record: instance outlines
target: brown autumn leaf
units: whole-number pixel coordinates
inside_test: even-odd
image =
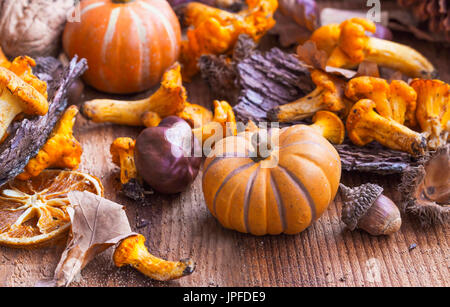
[[[126,238],[136,234],[132,231],[123,206],[89,192],[81,192],[77,191],[68,193],[68,198],[74,208],[68,207],[68,212],[72,224],[70,240],[62,254],[60,261],[55,270],[53,281],[39,281],[36,286],[68,286],[82,269],[97,255]]]
[[[297,55],[299,59],[308,65],[312,66],[314,68],[318,69],[325,70],[326,65],[328,60],[328,54],[323,50],[319,50],[314,42],[309,40],[302,44],[297,47]]]
[[[297,47],[297,58],[301,61],[301,65],[310,69],[318,69],[328,73],[349,79],[353,78],[357,73],[356,71],[340,68],[335,67],[327,66],[328,57],[327,53],[323,50],[319,50],[314,42],[309,40],[302,44]]]

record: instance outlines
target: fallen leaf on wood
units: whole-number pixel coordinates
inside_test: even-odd
[[[60,261],[56,268],[53,280],[39,282],[36,286],[68,286],[82,269],[97,255],[126,238],[137,234],[132,231],[123,206],[96,195],[89,192],[77,192],[69,192],[68,197],[72,207],[68,207],[67,210],[71,220],[72,226],[70,240],[62,254]]]

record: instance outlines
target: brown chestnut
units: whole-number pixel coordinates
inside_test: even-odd
[[[158,127],[150,127],[143,130],[136,140],[135,161],[139,176],[151,187],[158,192],[166,194],[172,194],[184,191],[194,181],[198,174],[201,164],[202,159],[200,142],[194,136],[191,128],[187,122],[180,118],[175,116],[170,116],[163,119]]]

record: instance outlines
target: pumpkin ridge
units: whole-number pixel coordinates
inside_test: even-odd
[[[278,185],[275,180],[274,181],[271,171],[270,174],[270,181],[274,195],[277,205],[281,223],[282,227],[282,232],[286,231],[287,226],[286,217],[286,212],[283,201],[280,195],[280,191],[279,190]]]
[[[203,172],[203,176],[207,175],[206,174],[212,166],[226,158],[243,158],[247,159],[247,157],[240,156],[239,154],[237,155],[233,155],[231,152],[229,156],[228,153],[226,155],[219,157],[215,157],[207,166],[204,170]]]
[[[119,18],[121,7],[118,7],[111,10],[110,16],[105,34],[104,34],[101,54],[101,58],[103,62],[103,64],[108,64],[107,55],[109,45],[113,42],[114,36],[115,31],[116,33],[116,26],[119,19]],[[104,85],[105,85],[109,82],[108,81],[105,75],[104,66],[100,71],[100,75],[102,79]]]
[[[165,19],[163,18],[161,21],[166,32],[172,45],[174,45],[177,40],[176,35],[171,27],[170,23]],[[155,16],[162,14],[162,12],[160,12],[149,4],[150,3],[144,2],[139,2],[139,5],[143,8],[150,12]],[[176,53],[175,49],[171,52],[173,52],[173,57],[176,58],[175,53]]]
[[[316,218],[316,212],[315,203],[311,196],[309,192],[301,181],[293,174],[286,168],[278,164],[278,168],[284,172],[299,189],[304,195],[306,198],[311,211],[311,220],[310,225]]]
[[[257,169],[251,174],[248,182],[246,188],[244,198],[244,224],[246,229],[246,233],[250,231],[248,218],[249,212],[249,206],[250,200],[254,185],[255,180],[260,170],[260,164]]]
[[[311,141],[298,141],[296,142],[295,142],[281,146],[279,149],[280,151],[284,149],[289,148],[289,147],[298,145],[307,144],[317,146],[321,148],[327,149],[323,146],[324,145],[317,142]],[[337,160],[336,157],[332,157],[334,158],[336,162],[340,163],[341,162]]]
[[[304,156],[300,153],[292,153],[289,155],[293,156],[298,157],[298,158],[307,160],[310,163],[317,167],[317,169],[321,172],[323,176],[328,182],[330,193],[330,197],[332,197],[332,194],[333,186],[330,179],[327,175],[327,174],[323,169],[321,165],[315,161],[308,158],[309,157]],[[330,198],[328,202],[329,203],[334,199]],[[314,200],[313,203],[315,204]]]
[[[214,196],[213,203],[213,210],[215,215],[217,215],[216,206],[216,201],[219,194],[228,181],[236,175],[250,167],[254,165],[256,163],[252,162],[249,162],[251,163],[245,164],[235,169],[227,175],[219,187]]]
[[[233,228],[231,224],[230,218],[231,210],[232,203],[234,196],[239,189],[237,185],[231,193],[230,193],[227,204],[226,205],[226,210],[225,219],[222,224],[226,227],[233,229],[231,228]]]
[[[126,7],[129,13],[137,30],[140,41],[140,55],[142,59],[142,62],[140,66],[140,82],[147,80],[149,76],[150,62],[150,51],[146,48],[147,42],[147,31],[140,16],[136,13],[132,7]]]

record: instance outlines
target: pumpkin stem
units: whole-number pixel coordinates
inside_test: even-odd
[[[252,144],[255,150],[253,156],[252,154],[252,159],[256,162],[267,159],[270,155],[272,150],[272,146],[270,136],[267,130],[266,129],[262,129],[252,135]]]

